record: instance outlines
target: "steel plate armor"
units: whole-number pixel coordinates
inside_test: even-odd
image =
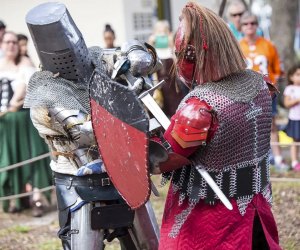
[[[58,233],[63,245],[64,249],[81,250],[93,250],[104,249],[103,240],[110,241],[117,237],[123,250],[158,249],[158,226],[150,202],[135,210],[129,207],[116,189],[108,175],[97,145],[91,120],[89,92],[89,83],[94,71],[110,80],[117,54],[116,50],[105,51],[97,47],[87,49],[83,38],[65,6],[59,3],[44,3],[30,10],[26,17],[26,21],[32,37],[41,62],[43,71],[35,73],[31,79],[29,84],[24,106],[31,109],[31,116],[33,123],[41,135],[48,143],[51,149],[53,156],[50,166],[54,172],[54,181],[56,188],[60,229]],[[97,124],[98,127],[104,124]]]

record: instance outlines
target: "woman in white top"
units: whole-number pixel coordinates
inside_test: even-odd
[[[3,37],[1,48],[4,54],[0,61],[0,156],[0,169],[13,164],[29,159],[47,152],[49,147],[41,140],[30,119],[29,111],[22,108],[24,99],[26,92],[26,86],[31,76],[35,71],[30,60],[26,57],[20,55],[17,35],[12,32],[6,32]],[[51,174],[48,169],[49,159],[42,159],[42,160],[8,171],[0,172],[0,197],[21,193],[25,191],[30,191],[31,187],[40,188],[51,185]],[[9,202],[3,202],[3,210],[6,212],[14,212],[19,211],[29,206],[28,199],[16,199]],[[39,194],[35,197],[32,197],[31,203],[35,209],[33,210],[34,216],[41,216],[41,204]]]

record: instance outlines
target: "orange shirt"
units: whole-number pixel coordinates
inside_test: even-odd
[[[240,42],[240,46],[243,53],[246,59],[247,64],[249,69],[259,72],[263,74],[267,74],[272,82],[276,83],[277,79],[281,73],[280,64],[280,60],[275,46],[268,40],[262,37],[258,37],[254,45],[249,45],[244,37]]]

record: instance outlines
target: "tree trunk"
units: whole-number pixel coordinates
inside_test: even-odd
[[[270,33],[271,39],[275,44],[278,50],[281,59],[284,66],[284,71],[286,71],[295,63],[296,59],[296,54],[294,50],[294,46],[295,34],[296,27],[298,14],[299,2],[298,0],[271,0],[269,2],[272,7],[272,11],[271,24],[272,22]]]

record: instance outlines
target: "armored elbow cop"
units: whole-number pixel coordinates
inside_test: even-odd
[[[82,113],[78,110],[70,110],[62,108],[50,108],[49,111],[50,115],[56,119],[54,120],[56,120],[64,126],[66,130],[69,134],[72,139],[77,142],[80,147],[88,147],[96,143],[95,140],[93,131],[91,121],[87,119],[86,115]]]

